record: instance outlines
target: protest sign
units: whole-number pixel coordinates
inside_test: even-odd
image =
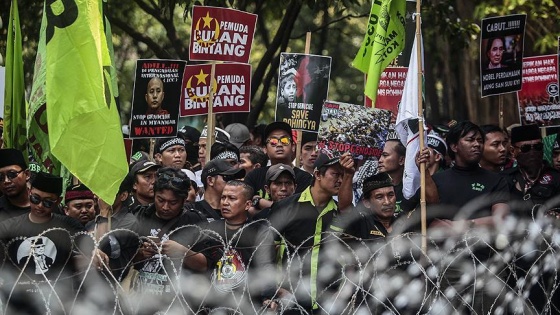
[[[329,84],[331,65],[331,57],[303,54],[282,53],[280,58],[279,77],[279,82],[277,90],[276,107],[276,121],[282,121],[287,123],[294,129],[314,132],[318,131],[322,105],[327,98]]]
[[[213,102],[213,114],[223,113],[250,112],[251,66],[247,64],[229,63],[227,64],[215,64],[215,77],[212,81],[210,77],[211,71],[211,65],[192,65],[186,66],[183,77],[183,86],[181,94],[181,116],[189,116],[204,115],[208,114],[208,104],[210,100],[210,82],[212,82]]]
[[[408,68],[406,67],[387,67],[382,74],[379,83],[379,89],[378,87],[376,102],[374,107],[380,109],[385,109],[391,111],[391,123],[395,123],[398,110],[398,106],[402,96],[406,79]],[[372,100],[366,96],[365,99],[365,107],[372,107]]]
[[[324,102],[322,111],[317,143],[319,150],[329,155],[336,156],[348,151],[359,161],[378,159],[381,155],[388,132],[391,114],[390,111],[366,107],[358,105],[328,101]]]
[[[190,60],[225,61],[248,63],[257,19],[257,15],[237,10],[217,7],[199,6],[193,6],[189,56]]]
[[[560,106],[559,91],[557,69],[558,62],[557,55],[549,55],[545,56],[540,56],[523,58],[523,82],[522,89],[517,92],[517,96],[521,123],[524,125],[536,123],[540,126],[547,126],[560,125]]]
[[[524,34],[526,19],[526,15],[519,14],[513,15],[488,18],[482,20],[482,27],[480,53],[481,85],[481,93],[482,97],[493,95],[503,94],[520,90],[522,83],[522,69]]]
[[[181,60],[153,60],[138,60],[136,65],[134,89],[132,104],[132,114],[130,136],[132,138],[150,138],[173,137],[177,135],[177,124],[178,120],[180,96],[182,84],[182,76],[186,62]]]

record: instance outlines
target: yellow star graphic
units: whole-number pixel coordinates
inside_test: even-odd
[[[213,19],[213,18],[209,16],[209,12],[208,11],[206,16],[202,18],[204,22],[203,28],[206,27],[210,28],[211,26],[210,24]]]
[[[201,69],[199,74],[194,76],[198,79],[197,84],[198,86],[201,83],[206,84],[206,79],[208,76],[208,74],[204,74],[203,70]]]

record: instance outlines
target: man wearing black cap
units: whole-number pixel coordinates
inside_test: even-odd
[[[185,168],[190,168],[194,172],[201,169],[201,165],[198,161],[198,152],[199,146],[198,142],[201,134],[196,128],[189,126],[184,126],[178,130],[178,137],[184,138],[185,144],[185,148],[187,155],[187,161],[190,166]]]
[[[265,189],[272,203],[277,202],[291,196],[295,193],[296,186],[295,181],[295,174],[293,168],[289,165],[280,163],[274,165],[269,168],[266,174],[266,182]],[[253,219],[267,218],[270,214],[270,207],[265,208],[261,208],[261,197],[255,196],[252,201],[252,206],[249,213],[253,214],[258,213]],[[262,209],[262,211],[258,210]]]
[[[161,138],[157,140],[154,157],[156,161],[164,167],[172,167],[178,169],[183,169],[187,158],[185,146],[185,141],[179,137],[174,138]]]
[[[266,127],[265,132],[265,139],[266,143],[265,152],[268,156],[272,165],[280,163],[292,165],[292,156],[295,146],[292,137],[292,129],[286,122],[273,122]],[[265,178],[266,173],[269,167],[263,167],[252,170],[245,178],[245,182],[254,189],[256,195],[265,198],[267,197],[264,187],[266,183]],[[294,172],[296,176],[296,193],[301,192],[307,188],[311,182],[312,176],[308,173],[294,166]]]
[[[71,237],[84,230],[83,226],[77,221],[70,217],[53,213],[53,210],[60,204],[62,189],[62,178],[42,172],[38,172],[31,183],[30,196],[31,207],[30,212],[7,220],[0,223],[0,239],[7,244],[7,253],[13,263],[4,264],[3,278],[16,281],[9,276],[16,275],[24,268],[25,275],[17,286],[17,290],[22,290],[12,295],[19,299],[26,299],[25,311],[19,310],[12,313],[45,313],[37,308],[44,308],[44,305],[39,306],[28,301],[44,300],[40,297],[52,294],[50,286],[46,281],[55,286],[58,296],[72,296],[72,276],[76,271],[74,246],[79,244],[77,237],[73,242]],[[38,245],[43,246],[40,253],[48,258],[49,264],[36,261],[34,254]],[[50,307],[52,312],[54,306],[56,313],[63,313],[57,309],[59,303],[51,302]],[[29,280],[33,280],[37,286],[30,284]],[[35,296],[30,298],[25,292]]]
[[[339,158],[330,158],[322,153],[317,158],[311,186],[305,188],[302,192],[274,203],[272,207],[269,219],[272,227],[278,231],[285,242],[291,257],[283,256],[284,262],[292,258],[291,264],[285,264],[287,274],[297,278],[291,283],[297,283],[303,279],[309,280],[309,283],[299,285],[299,289],[294,294],[298,303],[308,313],[318,312],[320,308],[318,302],[318,294],[324,290],[317,276],[319,265],[325,266],[329,263],[328,259],[324,259],[321,250],[326,231],[328,230],[334,217],[339,214],[338,205],[332,197],[338,195],[344,176],[349,176],[345,171],[353,162],[350,155],[346,154]],[[302,288],[311,288],[310,292]],[[300,278],[300,273],[304,274]]]
[[[510,169],[505,172],[510,192],[511,198],[519,203],[520,208],[512,207],[523,212],[517,214],[524,216],[531,216],[531,208],[537,204],[543,204],[549,199],[557,195],[560,191],[560,173],[543,162],[543,145],[540,130],[538,125],[529,125],[514,127],[511,131],[512,155],[517,161],[517,167]]]
[[[29,195],[27,187],[27,182],[30,177],[29,171],[23,155],[20,150],[12,149],[0,149],[0,190],[3,194],[0,198],[0,222],[13,217],[29,212],[30,208]]]
[[[205,191],[203,199],[194,204],[194,208],[205,216],[209,222],[222,219],[221,212],[221,197],[225,184],[230,180],[243,178],[245,175],[245,170],[241,168],[235,168],[227,161],[223,159],[215,159],[208,162],[204,167],[201,174],[201,178]]]
[[[154,192],[153,188],[156,177],[156,172],[162,166],[150,161],[140,161],[133,165],[128,175],[127,176],[133,179],[132,192],[132,201],[130,208],[133,213],[137,212],[139,206],[147,206],[153,203],[154,199]]]
[[[396,219],[394,215],[396,207],[396,196],[391,178],[386,172],[381,172],[365,179],[363,185],[363,199],[356,209],[336,218],[331,226],[331,229],[338,232],[343,232],[353,237],[365,240],[372,239],[385,238],[391,233],[393,223]]]

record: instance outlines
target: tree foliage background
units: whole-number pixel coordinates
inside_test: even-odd
[[[363,104],[363,75],[350,65],[361,43],[366,27],[371,1],[363,0],[288,0],[282,1],[248,0],[214,0],[200,1],[178,0],[107,0],[105,11],[112,25],[116,64],[119,76],[121,119],[126,124],[130,112],[135,62],[140,58],[182,59],[188,61],[188,41],[190,36],[191,10],[194,4],[235,8],[259,15],[251,57],[253,67],[251,112],[247,114],[225,114],[218,118],[223,125],[236,121],[252,126],[260,122],[267,123],[274,119],[275,101],[279,56],[281,52],[304,52],[306,32],[311,32],[311,54],[330,55],[333,59],[328,99],[358,104]],[[557,53],[557,38],[560,34],[560,0],[531,1],[527,0],[427,0],[422,3],[422,27],[425,49],[426,117],[429,122],[438,123],[451,119],[469,119],[481,124],[498,122],[498,95],[481,99],[479,88],[479,27],[481,18],[500,15],[527,13],[527,25],[525,39],[525,56]],[[26,90],[30,91],[43,6],[40,0],[19,0],[22,27]],[[506,126],[519,121],[515,93],[503,95]],[[0,34],[0,55],[5,56],[9,10],[11,1],[1,1],[0,16],[3,22]],[[398,65],[407,65],[414,27],[410,13],[407,18],[407,48],[398,61]],[[408,2],[407,7],[412,14],[415,9],[415,2]],[[193,124],[192,120],[184,119],[181,124]]]

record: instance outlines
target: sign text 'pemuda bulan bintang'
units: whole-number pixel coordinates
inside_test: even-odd
[[[185,67],[183,79],[183,87],[181,95],[181,105],[180,116],[187,116],[204,115],[208,114],[208,104],[210,100],[210,86],[212,87],[213,97],[213,113],[249,112],[250,108],[250,92],[251,84],[250,80],[251,66],[247,64],[228,63],[228,64],[215,64],[215,77],[211,81],[211,65],[190,65]]]
[[[248,63],[257,19],[257,15],[236,10],[223,8],[202,6],[193,6],[191,34],[189,56],[190,60],[225,61]]]

